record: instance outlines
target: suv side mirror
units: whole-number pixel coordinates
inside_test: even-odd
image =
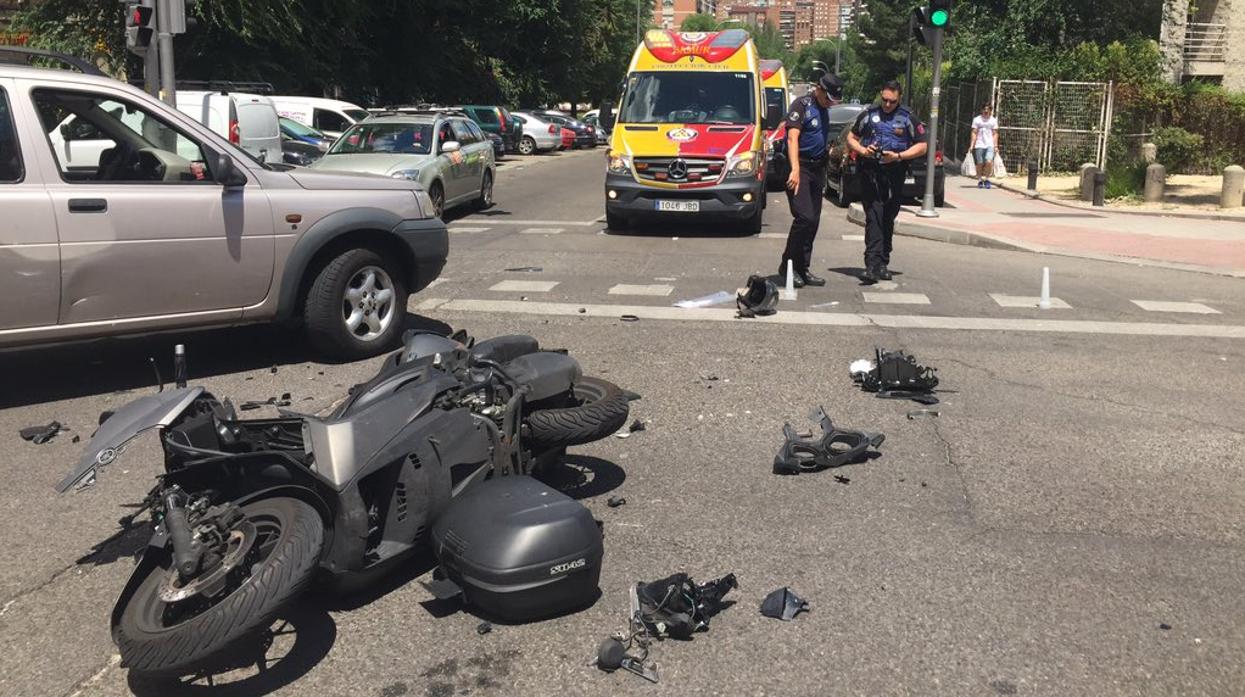
[[[598,119],[600,127],[608,131],[612,131],[616,120],[613,111],[613,104],[607,100],[601,103]]]
[[[215,182],[227,188],[242,186],[248,182],[245,174],[238,169],[233,159],[229,155],[208,150],[206,159],[211,166],[211,172]]]
[[[446,141],[441,144],[440,150],[441,154],[457,152],[461,149],[461,144],[457,141]]]
[[[776,128],[781,124],[783,116],[783,108],[775,104],[767,104],[763,126],[764,130],[772,130]]]

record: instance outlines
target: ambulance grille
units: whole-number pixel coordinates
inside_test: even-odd
[[[637,177],[645,181],[666,181],[678,183],[701,181],[716,181],[721,177],[724,167],[724,159],[710,158],[645,157],[644,157],[637,157],[634,161]],[[679,177],[671,175],[671,166],[680,161],[686,169],[686,175]]]

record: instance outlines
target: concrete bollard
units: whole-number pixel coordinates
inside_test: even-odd
[[[1091,163],[1085,163],[1079,168],[1080,176],[1080,200],[1088,202],[1093,200],[1093,180],[1094,174],[1097,170],[1096,166]]]
[[[1093,184],[1092,205],[1096,207],[1101,207],[1105,205],[1106,173],[1100,170],[1095,169],[1093,177]]]
[[[1244,206],[1243,196],[1245,196],[1245,169],[1238,165],[1232,165],[1224,168],[1220,204],[1220,208],[1234,208]]]
[[[1037,158],[1031,156],[1027,161],[1027,189],[1031,192],[1036,192],[1037,188],[1037,181],[1039,173],[1039,166]]]
[[[1141,145],[1141,153],[1143,161],[1147,163],[1147,164],[1156,162],[1157,158],[1157,144],[1148,142]]]
[[[1165,168],[1162,164],[1156,163],[1147,165],[1144,184],[1143,197],[1144,202],[1160,202],[1163,200],[1165,184]]]

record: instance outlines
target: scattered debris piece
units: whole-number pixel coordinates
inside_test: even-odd
[[[524,295],[525,296],[520,296],[520,300],[523,301],[527,301],[528,299],[528,297]]]
[[[702,308],[727,303],[735,299],[734,295],[727,291],[720,291],[711,294],[691,299],[683,300],[674,303],[675,307],[687,309]]]
[[[539,273],[543,272],[543,268],[534,266],[527,266],[523,267],[506,268],[505,272],[528,273]]]
[[[74,435],[71,440],[71,443],[79,443],[80,441],[80,436],[76,435]]]
[[[931,393],[940,382],[935,374],[936,369],[919,365],[914,357],[902,351],[886,351],[875,347],[875,360],[860,359],[852,362],[848,368],[852,379],[866,391],[874,392],[878,398],[895,399],[910,399],[919,403],[930,405],[937,404],[939,400]]]
[[[834,301],[830,302],[811,305],[808,309],[818,309],[820,308],[836,306],[840,304],[840,301]]]
[[[645,431],[646,427],[645,423],[641,419],[637,419],[629,426],[629,431],[635,433],[633,432]]]
[[[637,316],[633,314],[624,314],[619,318],[624,322],[635,322],[639,320]]]
[[[940,417],[940,411],[935,409],[916,409],[918,410],[909,411],[906,416],[910,420],[914,420],[918,417]]]
[[[479,635],[483,635],[487,634],[491,632],[493,628],[492,624],[486,621],[484,621],[477,626],[476,630]]]
[[[278,366],[274,364],[270,369],[270,373],[273,374],[277,374],[278,372]]]
[[[59,421],[53,421],[46,425],[26,427],[19,430],[19,434],[22,439],[40,446],[50,441],[63,430],[70,430],[63,427]]]
[[[582,307],[578,309],[578,313],[581,314],[585,314],[587,309]]]
[[[264,406],[285,407],[291,406],[290,393],[284,393],[280,398],[270,397],[266,400],[260,401],[250,401],[244,402],[239,405],[239,409],[243,411],[248,411],[258,409]]]
[[[744,291],[736,296],[737,318],[753,318],[759,316],[766,316],[775,314],[779,297],[777,285],[765,276],[754,274],[747,279]]]
[[[621,632],[602,641],[599,645],[595,662],[600,669],[606,672],[612,672],[620,668],[633,673],[653,683],[657,683],[659,679],[657,663],[646,663],[648,655],[648,646],[651,640],[645,637],[629,636]],[[640,654],[634,656],[627,653],[628,648],[634,641],[640,648]]]
[[[761,603],[760,612],[765,616],[784,621],[791,621],[800,611],[809,611],[809,604],[798,596],[787,586],[770,592]]]
[[[923,481],[919,483],[922,488],[927,488],[927,486],[928,486],[926,482]]]
[[[248,401],[249,402],[244,402],[239,405],[239,409],[242,411],[247,411],[254,410],[258,409],[267,404],[266,402],[262,402]]]
[[[613,508],[619,507],[627,503],[626,497],[615,496],[611,496],[607,501],[607,506]]]
[[[774,460],[773,469],[774,474],[796,474],[821,470],[861,461],[870,447],[877,448],[885,441],[885,434],[839,429],[833,424],[823,407],[819,407],[809,417],[819,422],[822,430],[821,437],[810,435],[802,437],[789,423],[785,423],[783,429],[785,442]]]
[[[850,484],[851,479],[845,476],[839,475],[835,475],[834,478],[835,481],[841,484]]]
[[[1170,625],[1166,623],[1161,623],[1158,625],[1158,629],[1166,631],[1172,629],[1171,625]]]
[[[703,374],[699,376],[701,380],[708,382],[718,381],[720,378],[715,374]]]
[[[639,583],[632,589],[638,601],[638,618],[652,637],[690,638],[693,633],[707,631],[711,618],[721,611],[723,598],[730,590],[739,588],[735,574],[728,574],[720,578],[698,585],[685,573],[677,573],[671,576],[648,583]]]
[[[614,433],[615,438],[624,439],[628,438],[632,435],[630,431],[624,430],[620,430]]]

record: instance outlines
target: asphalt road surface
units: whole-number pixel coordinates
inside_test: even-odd
[[[498,178],[495,209],[453,219],[452,258],[441,282],[411,300],[412,325],[463,328],[479,337],[519,331],[572,351],[586,370],[644,395],[632,408],[648,430],[574,449],[563,483],[604,522],[606,553],[599,602],[576,615],[477,634],[478,617],[440,607],[420,584],[430,565],[418,560],[360,595],[314,592],[276,624],[265,663],[171,688],[142,682],[120,666],[107,629],[110,609],[145,538],[140,531],[114,538],[117,518],[148,489],[160,463],[151,438],[133,447],[87,491],[59,497],[52,489],[76,458],[99,413],[154,389],[147,356],[169,357],[173,343],[188,343],[192,377],[216,394],[240,401],[291,393],[297,409],[323,408],[374,371],[379,359],[344,365],[317,364],[294,334],[254,328],[121,340],[0,355],[0,511],[4,533],[0,540],[0,695],[413,695],[1230,695],[1245,692],[1245,419],[1245,293],[1239,280],[1134,266],[896,239],[895,284],[860,286],[861,231],[827,203],[815,257],[828,287],[804,289],[769,320],[735,320],[730,305],[682,311],[673,302],[739,287],[751,272],[774,273],[790,218],[781,194],[773,194],[762,236],[748,239],[717,226],[660,225],[621,235],[602,232],[602,151],[508,160]],[[627,586],[680,571],[702,581],[734,571],[742,585],[705,634],[654,646],[661,684],[587,666],[598,642],[625,624]],[[886,433],[880,457],[832,471],[781,478],[770,471],[785,420],[802,429],[819,404],[841,425]],[[938,418],[906,418],[916,404],[876,399],[852,386],[846,366],[877,347],[906,349],[937,369],[945,390]],[[762,597],[790,585],[812,609],[788,624],[758,614]],[[40,447],[19,440],[18,428],[57,419],[74,430]],[[1051,267],[1053,295],[1066,306],[1044,311],[1031,307],[1045,265]],[[626,496],[626,506],[606,507],[610,495]]]

